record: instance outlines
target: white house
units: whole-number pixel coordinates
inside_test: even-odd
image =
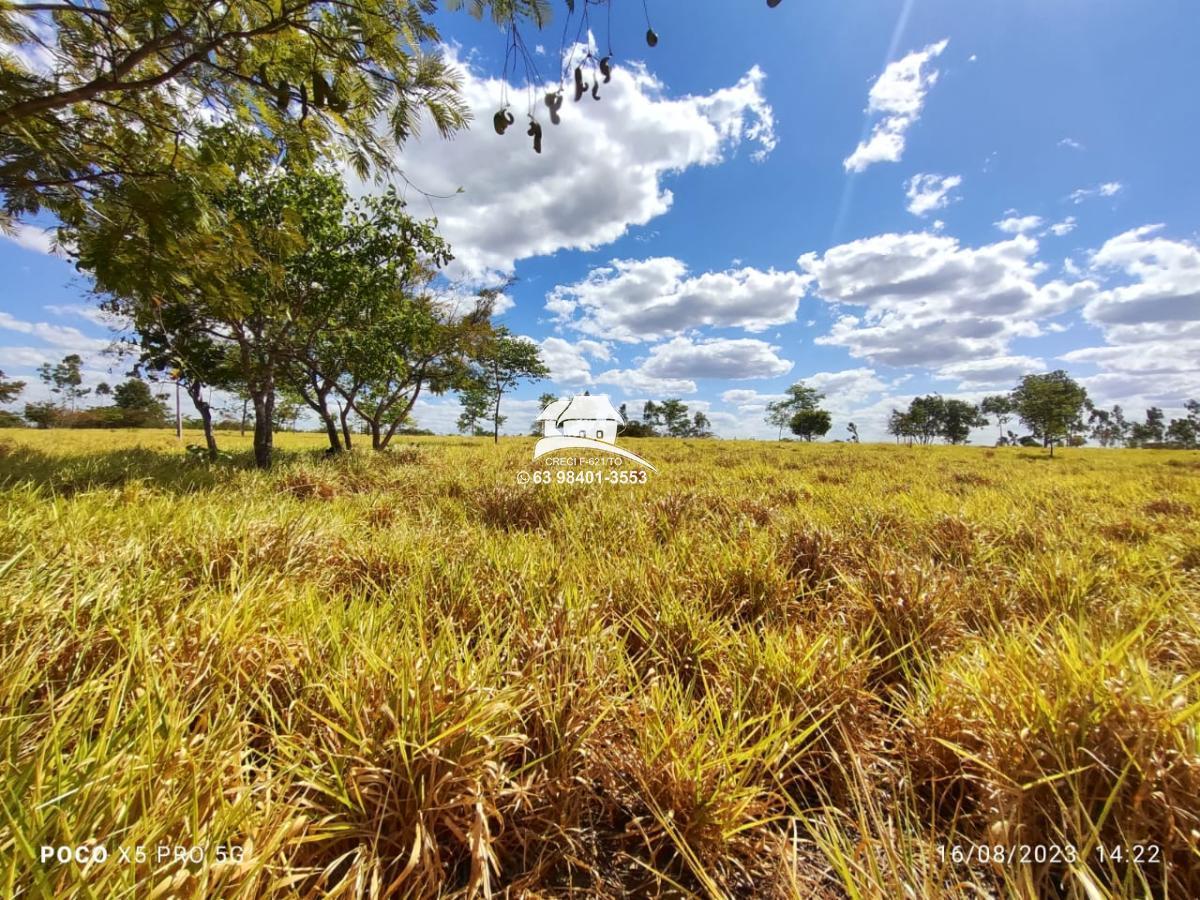
[[[548,405],[541,413],[536,421],[543,424],[543,433],[545,437],[560,436],[589,438],[615,444],[618,430],[625,422],[619,411],[614,408],[607,395],[591,395],[586,393],[558,400]]]

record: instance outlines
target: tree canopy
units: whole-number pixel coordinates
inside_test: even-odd
[[[1065,442],[1072,435],[1083,431],[1083,415],[1088,399],[1086,390],[1061,369],[1050,373],[1026,375],[1012,394],[1013,405],[1017,415],[1036,439],[1049,449],[1052,457],[1055,444]]]
[[[444,137],[467,125],[470,114],[460,95],[458,76],[439,52],[440,35],[430,18],[437,5],[425,0],[286,0],[267,4],[252,0],[177,0],[149,4],[142,0],[66,1],[0,5],[0,40],[26,52],[4,55],[0,65],[0,175],[4,214],[13,216],[47,207],[68,220],[106,183],[181,172],[202,177],[213,163],[195,150],[198,132],[215,122],[237,122],[272,148],[272,155],[311,162],[317,153],[342,152],[360,174],[394,167],[395,148],[416,132],[425,113]],[[499,21],[545,23],[551,9],[546,0],[479,0],[470,4],[476,15],[489,10]]]

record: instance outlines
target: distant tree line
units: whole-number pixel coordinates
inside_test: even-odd
[[[995,422],[999,430],[996,445],[1042,446],[1053,452],[1056,445],[1081,446],[1090,439],[1104,447],[1120,446],[1154,448],[1193,449],[1200,447],[1200,402],[1191,399],[1184,404],[1187,416],[1167,422],[1161,407],[1147,408],[1144,422],[1129,422],[1119,404],[1108,410],[1096,406],[1088,396],[1085,388],[1060,369],[1051,373],[1026,375],[1010,393],[986,396],[978,405],[934,395],[915,398],[906,410],[892,410],[887,429],[899,441],[927,444],[939,438],[948,443],[967,442],[971,429]],[[1006,426],[1018,420],[1030,433],[1020,436]]]

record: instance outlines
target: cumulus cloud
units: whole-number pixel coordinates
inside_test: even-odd
[[[1092,197],[1111,197],[1123,190],[1123,185],[1119,182],[1106,182],[1091,188],[1081,188],[1076,190],[1071,193],[1070,198],[1075,204],[1079,204]]]
[[[872,368],[860,367],[833,372],[819,372],[800,378],[807,386],[815,388],[827,396],[822,405],[836,412],[845,412],[862,403],[872,396],[886,390],[887,385]]]
[[[657,397],[692,394],[698,389],[695,381],[688,379],[655,377],[640,369],[611,369],[596,376],[596,382],[620,387],[626,396],[637,395],[649,395]]]
[[[1083,347],[1065,353],[1061,358],[1069,362],[1094,364],[1103,371],[1084,381],[1100,398],[1168,405],[1200,394],[1200,245],[1161,236],[1162,225],[1150,225],[1130,230],[1107,241],[1091,258],[1092,269],[1126,281],[1099,292],[1083,308],[1084,319],[1103,330],[1105,346]]]
[[[1067,137],[1058,142],[1058,147],[1076,150],[1083,150],[1084,146],[1073,138]]]
[[[668,256],[638,260],[613,260],[609,266],[592,270],[584,280],[570,285],[558,285],[548,296],[546,306],[559,322],[587,334],[625,342],[656,340],[699,327],[740,327],[753,332],[793,321],[801,298],[811,279],[796,272],[763,271],[749,267],[691,275],[683,262]]]
[[[720,339],[693,340],[685,337],[678,337],[670,341],[653,347],[640,369],[650,375],[662,378],[685,378],[744,379],[773,377],[785,374],[792,369],[793,363],[778,356],[780,348],[757,339]]]
[[[837,308],[858,306],[862,312],[840,315],[827,335],[816,338],[818,344],[844,346],[853,356],[889,365],[944,365],[974,358],[1003,356],[1012,337],[1040,335],[1037,320],[1081,306],[1092,297],[1097,286],[1093,281],[1037,283],[1045,265],[1034,261],[1038,241],[1027,235],[976,248],[962,246],[951,236],[925,232],[880,235],[833,247],[821,255],[809,253],[799,259],[801,269],[816,278],[816,295]]]
[[[861,172],[874,163],[899,161],[904,152],[907,131],[919,119],[927,93],[939,78],[938,71],[929,67],[930,61],[939,56],[949,44],[947,39],[910,53],[902,59],[889,64],[870,89],[867,114],[880,114],[884,117],[875,124],[869,137],[859,143],[854,152],[843,161],[846,171]]]
[[[465,62],[452,58],[462,80],[462,96],[474,114],[475,125],[451,141],[418,138],[405,145],[401,162],[406,177],[426,192],[452,196],[460,186],[464,193],[433,202],[441,230],[455,252],[457,272],[474,276],[511,272],[516,260],[568,249],[593,249],[620,238],[632,226],[643,225],[670,209],[674,198],[663,182],[670,174],[723,162],[741,143],[750,145],[755,156],[768,154],[776,145],[772,111],[764,96],[766,74],[756,66],[735,84],[704,95],[673,97],[653,74],[638,65],[619,66],[601,92],[601,101],[565,102],[558,127],[549,123],[539,89],[534,113],[544,127],[543,154],[535,154],[525,131],[525,108],[512,109],[519,121],[502,137],[490,125],[505,87],[499,79],[481,77]],[[506,89],[512,98],[525,98],[525,89],[510,85]]]
[[[31,322],[19,319],[8,313],[0,311],[0,329],[16,332],[36,337],[53,346],[70,352],[101,351],[109,346],[110,340],[89,337],[74,327],[57,325],[43,322]]]
[[[1008,234],[1021,234],[1038,229],[1043,225],[1043,219],[1035,215],[1023,216],[1006,214],[1006,218],[994,223],[999,230]]]
[[[994,388],[1011,387],[1025,374],[1045,372],[1047,368],[1045,362],[1039,358],[1017,355],[1011,355],[962,361],[940,367],[935,374],[938,379],[959,381],[959,388],[965,390],[990,387]]]
[[[951,202],[950,192],[959,186],[962,182],[961,176],[943,176],[935,174],[916,174],[906,182],[906,195],[909,201],[907,208],[909,212],[917,216],[924,216],[933,211],[944,208]]]
[[[1100,292],[1085,308],[1084,314],[1089,321],[1102,326],[1173,322],[1179,323],[1200,321],[1200,247],[1192,243],[1171,240],[1158,235],[1164,226],[1160,224],[1133,229],[1109,240],[1091,257],[1093,268],[1116,270],[1132,278],[1131,283]]]
[[[11,232],[0,230],[0,236],[30,251],[46,254],[55,254],[56,246],[54,230],[17,222],[13,227]]]
[[[658,396],[696,393],[698,379],[738,380],[774,377],[785,374],[792,369],[793,363],[778,356],[780,348],[756,339],[715,339],[695,340],[683,336],[657,345],[633,368],[614,368],[595,375],[594,382],[619,386],[627,395]]]

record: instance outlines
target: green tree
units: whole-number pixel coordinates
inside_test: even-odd
[[[790,431],[805,441],[810,442],[816,438],[823,436],[830,430],[832,423],[832,417],[828,411],[820,409],[802,409],[793,415],[789,423]]]
[[[783,399],[767,403],[765,421],[779,429],[779,437],[782,438],[782,432],[785,427],[789,427],[792,420],[797,412],[816,409],[825,395],[814,388],[806,386],[802,381],[787,387]]]
[[[58,423],[62,415],[61,407],[51,402],[35,402],[33,403],[26,403],[23,414],[25,419],[40,429],[45,429],[53,427]]]
[[[899,443],[902,439],[908,440],[910,444],[914,434],[911,420],[905,412],[893,408],[890,414],[887,427],[888,433],[894,435]]]
[[[166,423],[166,412],[161,402],[155,398],[149,385],[139,378],[130,378],[113,388],[112,395],[115,408],[120,410],[120,416],[113,422],[121,427],[159,427]]]
[[[947,443],[956,444],[968,442],[971,429],[985,425],[989,422],[981,413],[979,407],[959,399],[946,399],[942,407],[939,434]]]
[[[542,379],[549,375],[549,368],[542,362],[538,345],[529,339],[514,336],[504,327],[499,327],[476,348],[473,355],[475,365],[471,380],[473,385],[472,390],[480,390],[490,402],[494,442],[498,442],[499,431],[503,418],[499,412],[502,396],[517,386],[521,381]]]
[[[1166,438],[1166,424],[1163,410],[1158,407],[1151,407],[1146,410],[1144,423],[1133,423],[1130,427],[1130,442],[1135,446],[1164,442]]]
[[[1125,420],[1122,409],[1119,405],[1114,405],[1111,411],[1093,406],[1088,407],[1088,422],[1090,438],[1104,447],[1114,446],[1125,442],[1129,433],[1129,423]]]
[[[6,380],[3,370],[0,370],[0,404],[7,404],[15,401],[26,386],[26,382],[17,380]]]
[[[431,19],[436,4],[406,0],[287,0],[278,4],[244,0],[176,0],[170,3],[147,3],[142,0],[106,0],[102,3],[10,3],[0,6],[0,39],[21,52],[6,54],[0,93],[0,186],[5,214],[19,214],[45,207],[72,221],[98,189],[116,183],[152,179],[162,188],[164,175],[203,178],[220,170],[220,163],[195,152],[196,136],[214,113],[246,124],[273,157],[310,162],[318,152],[341,146],[358,172],[393,168],[397,149],[426,117],[446,137],[466,125],[469,113],[459,93],[460,81],[440,52],[440,37]],[[549,18],[546,0],[496,0],[471,4],[506,20],[532,19],[539,26]]]
[[[276,431],[294,431],[306,404],[296,391],[289,386],[281,386],[276,392],[273,405],[273,426]]]
[[[482,427],[481,423],[487,420],[491,405],[491,398],[484,384],[475,383],[465,386],[460,392],[460,402],[463,410],[457,421],[457,427],[460,432],[478,436],[486,435],[487,431]]]
[[[1025,376],[1012,394],[1016,414],[1041,444],[1049,449],[1052,458],[1055,444],[1065,442],[1069,436],[1083,429],[1082,417],[1088,399],[1086,390],[1061,369],[1047,374]]]
[[[689,411],[687,405],[678,398],[672,398],[662,401],[657,408],[657,414],[659,420],[670,436],[675,437],[685,437],[690,435],[691,423],[688,416]]]
[[[1012,417],[1015,411],[1012,396],[1005,394],[985,396],[978,407],[982,415],[994,417],[999,430],[1000,437],[998,438],[997,445],[1004,443],[1005,426]]]
[[[850,443],[859,443],[860,441],[858,430],[856,424],[853,422],[849,422],[847,427]]]
[[[69,402],[73,412],[77,407],[77,401],[90,393],[90,389],[82,388],[82,358],[77,354],[68,354],[57,364],[45,363],[37,369],[39,377],[49,388],[51,392],[63,398],[64,405]]]

